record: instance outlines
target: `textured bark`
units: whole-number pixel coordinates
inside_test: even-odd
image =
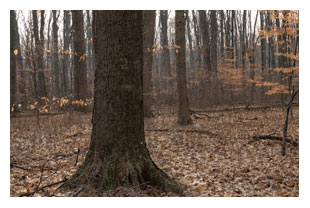
[[[52,59],[54,68],[53,69],[54,81],[55,95],[59,97],[62,95],[61,91],[62,91],[60,83],[60,69],[59,65],[58,46],[58,27],[57,22],[59,15],[57,17],[57,11],[55,10],[52,11],[53,17],[53,22],[52,26],[53,30],[53,53]]]
[[[16,48],[16,14],[14,10],[10,10],[10,106],[12,107],[16,102],[16,57],[14,53],[14,52]]]
[[[84,32],[84,28],[83,11],[79,10],[72,10],[72,15],[73,25],[72,25],[74,32],[73,31],[74,41],[74,90],[75,88],[74,94],[74,98],[77,100],[85,100],[87,96],[87,89],[86,58],[85,37]]]
[[[86,31],[87,39],[87,57],[86,55],[87,67],[88,72],[87,75],[87,84],[88,98],[94,97],[93,96],[93,89],[90,87],[93,86],[94,69],[93,66],[93,52],[92,33],[92,26],[91,21],[90,12],[88,9],[86,12],[86,20],[87,24],[86,27],[87,33]]]
[[[161,45],[163,48],[161,59],[161,71],[163,75],[167,75],[171,76],[171,71],[170,54],[168,48],[168,38],[167,34],[168,24],[167,26],[168,18],[168,11],[166,10],[160,10],[160,14],[161,32]]]
[[[154,40],[154,36],[155,18],[156,15],[154,10],[147,10],[145,11],[144,12],[144,17],[143,22],[144,20],[143,35],[143,92],[144,112],[144,116],[150,118],[148,117],[153,117],[153,114],[151,109],[152,93],[152,75],[153,55],[152,48]]]
[[[225,58],[231,58],[230,55],[231,51],[230,49],[231,45],[230,32],[230,25],[231,27],[230,20],[230,11],[226,11],[226,17],[227,15],[225,26],[226,24],[225,35],[225,54],[224,52]]]
[[[37,14],[37,10],[33,10],[32,12],[33,18],[33,30],[35,42],[35,59],[34,63],[35,63],[34,69],[35,68],[37,73],[35,73],[34,77],[37,81],[36,80],[37,85],[34,87],[37,89],[37,93],[36,96],[44,97],[47,96],[47,92],[46,89],[44,72],[43,61],[44,50],[43,43],[44,42],[43,35],[41,38],[42,40],[39,39],[38,22]],[[42,23],[44,27],[44,22],[42,19],[43,23],[41,21],[41,26],[42,28]],[[38,79],[37,77],[38,74]]]
[[[192,38],[190,25],[190,21],[188,13],[189,13],[187,9],[185,12],[186,26],[187,26],[186,30],[187,28],[187,34],[189,46],[189,65],[188,67],[191,71],[193,63],[194,62],[193,53],[193,49],[192,42],[193,42]]]
[[[69,93],[69,88],[70,90],[69,83],[69,74],[70,60],[69,51],[70,41],[70,37],[71,29],[70,31],[71,20],[71,16],[69,10],[64,10],[64,23],[63,30],[64,44],[63,63],[63,71],[62,69],[63,74],[63,78],[64,94],[66,97]]]
[[[277,37],[277,52],[282,53],[283,53],[283,47],[281,43],[283,39],[281,34],[282,33],[278,32]],[[277,10],[275,10],[276,20],[276,27],[278,31],[282,30],[281,29],[280,20],[280,12]],[[279,68],[283,67],[283,62],[284,62],[283,58],[285,58],[282,56],[277,56],[277,61],[278,59],[277,65],[278,63],[277,67]],[[280,95],[280,101],[283,108],[284,103],[284,99],[283,94],[282,92]],[[282,86],[282,73],[280,70],[279,75],[279,81]]]
[[[274,69],[275,67],[275,57],[274,53],[275,53],[274,41],[274,37],[273,36],[268,38],[268,46],[269,50],[268,63],[270,68]],[[273,22],[272,18],[271,20],[271,15],[274,15],[274,11],[272,10],[268,11],[267,12],[267,30],[270,31],[273,29],[274,29]]]
[[[195,62],[199,63],[198,64],[198,66],[199,68],[201,63],[200,46],[200,30],[199,30],[197,18],[194,10],[192,10],[193,21],[194,25],[194,32],[196,45],[196,49]]]
[[[202,37],[203,47],[202,45],[203,51],[202,50],[203,60],[203,65],[206,70],[211,71],[210,49],[210,45],[209,28],[209,23],[207,22],[206,15],[206,11],[204,10],[199,10],[199,20]]]
[[[220,43],[221,41],[220,49],[221,55],[223,58],[224,50],[224,20],[225,22],[224,11],[222,10],[220,10],[220,18],[221,16],[220,20],[221,36],[221,40]]]
[[[17,86],[18,91],[21,96],[19,102],[23,105],[21,106],[25,106],[26,98],[27,97],[26,90],[26,74],[24,70],[23,69],[23,59],[21,53],[20,35],[19,35],[17,19],[15,19],[16,29],[15,33],[16,35],[16,48],[18,52],[17,56],[16,54],[16,59],[17,79],[18,79]]]
[[[264,72],[266,68],[266,38],[263,36],[261,36],[261,68],[262,72]],[[263,31],[265,30],[265,28],[264,13],[262,10],[260,13],[260,30]]]
[[[44,15],[45,17],[45,11],[43,10],[39,13],[41,14],[40,25],[40,53],[38,57],[38,65],[39,69],[38,72],[38,95],[42,97],[46,97],[47,95],[47,91],[45,77],[43,60],[44,52],[44,28],[45,20]],[[41,69],[43,70],[40,70]]]
[[[247,15],[247,11],[245,10],[243,11],[243,15],[242,32],[240,37],[241,47],[241,57],[243,69],[243,78],[242,85],[244,89],[246,84],[245,80],[246,66],[246,49],[248,48],[247,43],[247,20],[246,22]]]
[[[74,176],[63,186],[63,188],[83,185],[87,185],[100,191],[113,189],[119,186],[141,185],[148,184],[159,188],[165,191],[169,191],[182,192],[182,188],[155,165],[151,158],[145,143],[144,130],[143,99],[143,17],[143,11],[94,11],[94,44],[96,61],[94,106],[93,119],[93,127],[90,148],[86,156],[85,161]]]
[[[185,54],[186,50],[185,43],[185,26],[184,11],[182,10],[177,10],[176,13],[175,20],[176,40],[176,44],[181,48],[178,48],[176,69],[177,73],[177,78],[178,100],[178,123],[182,125],[186,125],[192,123],[190,116],[189,106],[187,94],[186,73],[186,69]]]
[[[217,38],[217,21],[216,10],[211,10],[210,18],[211,22],[211,45],[210,43],[211,50],[210,57],[211,71],[217,71],[217,43],[218,45]]]
[[[230,34],[231,40],[231,59],[235,60],[234,61],[234,66],[237,66],[235,65],[236,61],[235,58],[235,54],[236,44],[235,44],[237,36],[236,38],[235,35],[234,31],[236,30],[235,27],[234,22],[235,24],[235,10],[232,10],[231,13],[231,36]]]

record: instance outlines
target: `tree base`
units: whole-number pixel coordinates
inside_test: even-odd
[[[164,192],[172,192],[181,194],[185,191],[181,186],[172,179],[165,173],[157,167],[155,163],[152,160],[148,159],[143,162],[137,162],[127,161],[119,162],[121,161],[105,162],[101,161],[101,163],[90,163],[86,161],[73,176],[73,177],[66,182],[60,189],[62,192],[69,189],[85,187],[92,189],[99,192],[116,189],[118,187],[123,187],[138,186],[145,187],[149,185]]]

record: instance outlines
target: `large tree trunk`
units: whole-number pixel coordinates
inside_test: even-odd
[[[14,10],[10,10],[10,103],[11,111],[14,111],[13,104],[16,104],[16,54],[16,33],[15,35],[16,29],[16,15]],[[20,51],[17,52],[20,53]]]
[[[153,53],[152,49],[154,40],[155,15],[155,11],[151,10],[144,11],[143,43],[143,85],[144,91],[143,95],[144,109],[144,116],[150,118],[148,117],[153,117],[153,114],[151,109],[152,91],[152,73],[153,57]]]
[[[94,39],[95,55],[96,59],[94,108],[92,137],[89,150],[84,163],[75,174],[64,186],[64,188],[82,185],[88,185],[101,191],[106,190],[113,189],[119,186],[141,185],[148,184],[166,191],[182,192],[182,188],[166,174],[158,168],[152,160],[146,146],[144,134],[143,95],[143,11],[94,11]]]
[[[74,90],[75,88],[74,96],[76,100],[85,100],[87,97],[87,89],[86,58],[85,37],[84,32],[84,28],[83,11],[81,10],[72,10],[72,15],[73,25],[72,25],[74,32],[73,31],[74,39]]]
[[[184,11],[182,10],[177,10],[176,13],[175,20],[176,40],[176,44],[181,48],[178,48],[176,69],[177,73],[177,78],[178,100],[178,123],[182,125],[185,125],[193,123],[192,122],[190,115],[188,100],[187,94],[186,73],[186,69],[185,54],[186,50],[185,43],[185,26]]]

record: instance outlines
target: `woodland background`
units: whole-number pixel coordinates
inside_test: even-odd
[[[144,58],[144,104],[145,128],[148,146],[160,167],[190,190],[189,196],[236,196],[240,195],[259,196],[298,196],[298,148],[298,111],[291,110],[295,104],[298,108],[298,103],[299,17],[298,11],[282,10],[239,11],[237,10],[185,11],[184,28],[186,44],[185,59],[187,83],[188,102],[191,109],[179,110],[178,122],[175,118],[175,105],[180,88],[176,86],[177,72],[176,57],[183,47],[175,43],[174,11],[162,10],[152,12],[152,16],[144,19],[145,24],[151,24],[150,45],[145,47],[145,54],[152,54],[151,58]],[[56,11],[33,10],[31,11],[11,11],[11,122],[11,174],[12,194],[31,195],[44,194],[51,197],[56,194],[59,178],[73,174],[87,151],[88,141],[82,142],[83,135],[89,135],[91,128],[88,123],[93,104],[94,54],[92,35],[92,11]],[[292,146],[288,146],[289,154],[293,151],[293,155],[286,156],[287,160],[280,159],[274,151],[274,140],[282,140],[281,126],[284,122],[284,138],[286,138],[289,114],[292,121],[288,132]],[[267,140],[262,149],[251,150],[249,139]],[[226,152],[232,153],[219,160],[229,162],[218,166],[216,153],[208,153],[217,150],[220,156],[223,146]],[[187,156],[170,163],[171,153],[182,150]],[[144,193],[118,189],[111,195],[135,195]],[[215,174],[213,178],[204,174],[206,170]],[[282,155],[285,155],[286,144],[282,142]],[[250,154],[264,154],[254,160]],[[162,194],[151,190],[148,194],[157,196]],[[286,113],[285,123],[281,115],[281,110]],[[179,128],[175,123],[192,126]],[[44,156],[42,152],[46,147],[49,154]],[[187,163],[179,163],[187,158],[191,161]],[[215,142],[213,150],[210,139]],[[167,155],[162,154],[167,146]],[[195,153],[188,150],[196,147]],[[297,103],[292,102],[296,94]],[[269,165],[274,166],[275,170],[269,169]],[[226,184],[234,180],[230,187]],[[219,177],[224,170],[223,179]],[[163,139],[160,132],[165,132]],[[66,155],[61,152],[72,152]],[[181,138],[174,142],[175,137]]]

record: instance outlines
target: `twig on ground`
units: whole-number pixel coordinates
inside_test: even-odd
[[[63,183],[68,180],[65,176],[62,180],[57,182],[53,183],[43,186],[40,188],[38,188],[33,191],[28,193],[24,193],[20,195],[19,196],[19,197],[28,196],[32,196],[33,194],[42,190],[45,188],[50,187],[54,185],[56,185],[62,183]]]

